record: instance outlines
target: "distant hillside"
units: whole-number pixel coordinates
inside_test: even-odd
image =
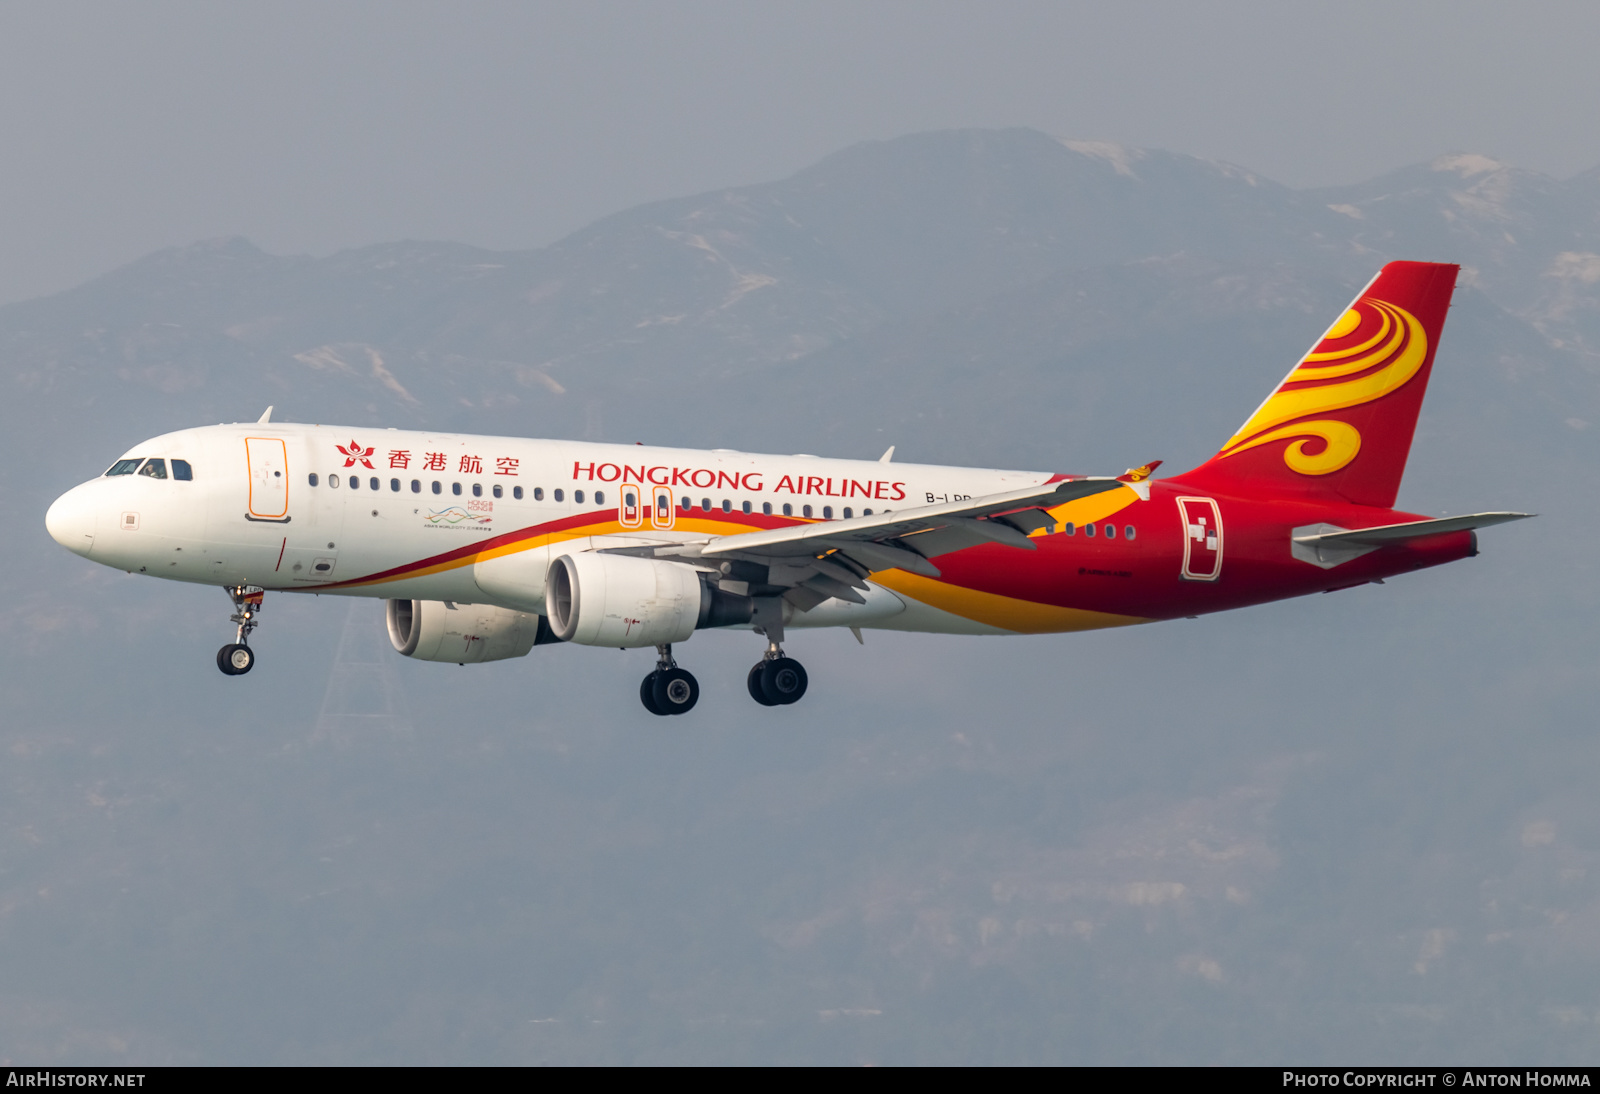
[[[0,1058],[49,1063],[1165,1063],[1586,1061],[1600,1052],[1600,749],[1594,729],[1600,473],[1600,171],[1562,182],[1459,154],[1352,187],[1296,192],[1224,163],[1009,130],[928,133],[845,149],[789,179],[628,209],[537,252],[406,241],[316,258],[272,256],[237,238],[162,251],[66,293],[0,308],[0,506],[13,518],[0,583]],[[48,501],[148,435],[277,409],[279,419],[830,453],[1107,473],[1161,457],[1174,472],[1210,456],[1382,263],[1396,257],[1464,264],[1400,502],[1430,513],[1525,508],[1540,518],[1483,532],[1481,558],[1332,596],[1114,633],[1004,640],[807,632],[788,643],[812,674],[804,703],[766,711],[743,692],[754,636],[705,633],[675,649],[705,689],[695,713],[665,728],[636,702],[646,654],[546,646],[521,661],[463,668],[406,661],[387,650],[377,603],[272,594],[250,677],[222,678],[211,658],[232,632],[218,591],[132,577],[89,564],[49,542],[42,523]]]

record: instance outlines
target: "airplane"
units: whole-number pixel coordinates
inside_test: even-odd
[[[1477,554],[1477,529],[1532,515],[1495,511],[1438,519],[1393,509],[1459,266],[1392,261],[1374,278],[1214,457],[1184,475],[1155,479],[1156,463],[1106,477],[894,463],[892,447],[877,461],[271,422],[272,407],[256,422],[185,429],[135,444],[100,476],[66,491],[46,512],[54,540],[87,559],[126,571],[223,587],[233,603],[234,640],[217,651],[217,666],[228,676],[249,673],[256,661],[250,641],[268,591],[384,598],[392,646],[410,659],[463,664],[514,658],[552,642],[656,650],[656,664],[640,684],[640,701],[653,715],[681,715],[697,705],[699,682],[674,659],[674,647],[706,627],[752,630],[766,647],[746,678],[750,698],[765,706],[791,705],[807,692],[808,673],[783,647],[789,631],[831,627],[975,635],[1060,633],[1183,618],[1370,583]]]

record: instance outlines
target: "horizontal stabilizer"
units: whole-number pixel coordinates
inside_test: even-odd
[[[1536,515],[1517,512],[1488,512],[1454,517],[1387,525],[1355,530],[1345,530],[1326,525],[1312,526],[1325,531],[1297,528],[1292,535],[1291,548],[1294,557],[1324,568],[1328,568],[1361,556],[1379,548],[1429,536],[1476,529],[1527,518]]]

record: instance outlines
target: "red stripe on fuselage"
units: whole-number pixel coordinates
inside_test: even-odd
[[[484,553],[541,536],[552,535],[572,529],[612,526],[603,532],[586,534],[615,535],[649,539],[653,528],[626,528],[621,525],[614,510],[597,510],[592,512],[575,514],[499,535],[432,556],[359,577],[297,591],[320,591],[358,587],[363,585],[400,579],[418,571],[458,562],[465,563]],[[812,522],[801,519],[740,512],[723,513],[719,508],[709,511],[679,508],[675,519],[721,519],[751,525],[752,532]]]

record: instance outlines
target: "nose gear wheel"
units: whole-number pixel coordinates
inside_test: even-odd
[[[241,675],[249,672],[254,664],[254,654],[248,646],[236,643],[223,646],[217,653],[217,663],[220,670],[227,675]]]
[[[255,657],[248,644],[249,635],[259,624],[258,616],[261,610],[265,591],[256,586],[231,586],[223,588],[234,604],[234,611],[229,620],[237,625],[235,641],[219,649],[216,660],[219,669],[226,675],[234,676],[246,674],[254,667]]]

